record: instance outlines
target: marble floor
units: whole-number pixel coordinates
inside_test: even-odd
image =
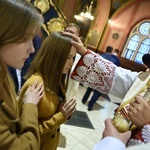
[[[61,132],[59,144],[57,150],[92,150],[93,146],[101,139],[103,130],[104,130],[104,120],[107,118],[112,118],[114,113],[114,111],[118,106],[118,105],[110,101],[111,97],[106,95],[99,97],[99,98],[94,106],[94,107],[92,111],[88,111],[87,108],[88,101],[86,104],[82,104],[81,101],[82,97],[86,90],[86,88],[82,86],[80,86],[78,92],[78,93],[75,97],[75,98],[77,101],[77,110],[80,111],[86,112],[94,128],[94,129],[85,128],[77,126],[64,124],[62,125],[61,126]],[[90,95],[89,100],[91,96],[92,95]]]

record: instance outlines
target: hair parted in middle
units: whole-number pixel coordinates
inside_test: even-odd
[[[25,77],[26,79],[30,77],[33,74],[37,72],[38,73],[42,76],[44,83],[44,88],[52,92],[57,92],[58,89],[60,85],[61,84],[66,91],[67,88],[68,80],[70,72],[70,70],[67,75],[63,74],[63,69],[68,58],[69,52],[70,54],[71,46],[72,46],[71,42],[73,39],[67,36],[61,34],[61,32],[52,32],[44,41],[40,49],[34,59]]]

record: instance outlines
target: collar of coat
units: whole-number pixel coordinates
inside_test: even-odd
[[[8,116],[10,120],[15,121],[19,118],[19,116],[17,104],[17,100],[12,100],[7,93],[4,87],[3,88],[3,84],[0,84],[0,108],[7,116],[7,118]]]

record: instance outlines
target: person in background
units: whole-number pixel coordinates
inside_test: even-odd
[[[88,87],[82,99],[82,103],[85,104],[89,97],[92,91],[93,91],[93,94],[88,104],[88,111],[94,110],[93,109],[93,107],[96,102],[101,95],[101,94],[103,94],[98,91],[92,88]],[[117,63],[116,59],[114,59],[112,54],[113,50],[113,47],[112,46],[108,46],[107,45],[105,54],[101,54],[102,57],[112,62],[117,65]]]
[[[38,79],[39,81],[44,83],[44,95],[38,106],[39,117],[38,115],[39,124],[40,138],[41,139],[40,146],[40,150],[56,150],[58,144],[60,133],[60,125],[67,121],[75,110],[76,104],[76,100],[74,99],[66,100],[66,95],[65,95],[67,88],[68,80],[70,76],[70,71],[73,64],[73,61],[76,54],[76,48],[69,43],[74,39],[67,36],[63,36],[60,32],[53,32],[45,39],[39,51],[35,57],[25,77],[27,80],[24,84],[20,92],[19,101],[19,105],[21,109],[22,104],[21,100],[27,88],[32,84],[35,79]]]
[[[88,104],[88,111],[94,110],[93,109],[93,107],[96,102],[101,95],[101,93],[99,91],[95,90],[92,88],[88,87],[82,99],[82,103],[85,104],[87,101],[92,91],[93,93],[93,94]]]
[[[146,54],[144,55],[143,55],[142,59],[143,63],[146,67],[146,71],[149,71],[150,69],[150,54]]]
[[[114,55],[119,56],[119,49],[114,49],[113,54]]]
[[[25,91],[25,95],[22,98],[23,104],[22,109],[22,113],[19,112],[18,105],[17,96],[15,92],[15,89],[13,81],[9,73],[7,66],[11,66],[11,67],[20,69],[24,66],[25,61],[34,50],[32,42],[32,39],[43,22],[43,18],[38,15],[34,9],[32,5],[25,0],[0,0],[0,45],[0,150],[39,150],[39,142],[40,142],[38,126],[38,116],[37,105],[43,96],[43,84],[38,82],[36,79],[30,87]]]
[[[68,85],[68,89],[66,93],[66,98],[68,99],[72,98],[77,94],[79,86],[79,82],[76,81],[71,79],[70,77]],[[69,23],[66,28],[65,31],[66,32],[72,33],[73,34],[79,36],[80,32],[80,28],[77,24],[73,23]],[[73,65],[71,71],[71,73],[74,69],[77,63],[81,56],[77,53],[76,54]]]
[[[100,55],[101,56],[106,59],[114,63],[115,64],[116,64],[116,60],[112,57],[113,51],[113,47],[111,46],[107,46],[106,49],[105,53]]]
[[[80,28],[77,24],[73,23],[69,23],[66,28],[65,31],[66,32],[68,32],[76,35],[79,36],[80,32]]]
[[[115,49],[112,54],[112,56],[116,61],[116,65],[119,66],[120,66],[120,59],[118,58],[119,56],[119,49]]]

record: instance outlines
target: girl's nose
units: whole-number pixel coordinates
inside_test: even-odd
[[[73,57],[70,61],[71,67],[73,64]]]
[[[34,53],[35,51],[35,49],[33,45],[33,41],[31,39],[31,43],[30,41],[28,52],[30,53]]]
[[[30,49],[30,53],[34,53],[35,51],[35,49],[32,43],[32,48]]]

